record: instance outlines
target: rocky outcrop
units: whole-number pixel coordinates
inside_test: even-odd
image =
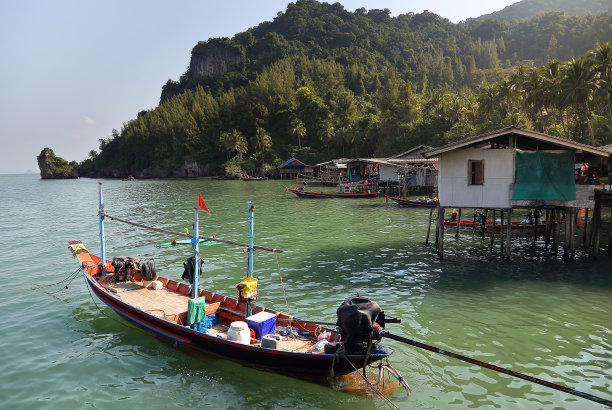
[[[37,157],[38,164],[40,171],[41,179],[74,179],[79,177],[78,168],[78,163],[75,161],[68,162],[62,158],[55,155],[52,149],[45,147]]]
[[[208,165],[204,166],[192,159],[186,158],[182,166],[172,171],[172,176],[179,178],[191,178],[209,176],[210,174],[210,170]]]
[[[189,69],[189,76],[193,78],[203,78],[207,77],[220,78],[226,73],[234,68],[244,61],[244,53],[240,46],[233,44],[228,40],[220,39],[213,39],[206,42],[201,42],[196,45],[192,51],[191,59]]]

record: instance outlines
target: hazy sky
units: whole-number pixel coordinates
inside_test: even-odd
[[[1,0],[0,6],[0,173],[22,173],[29,170],[39,172],[35,158],[45,146],[67,160],[83,161],[92,149],[98,150],[98,139],[109,137],[113,128],[120,130],[123,123],[135,118],[138,112],[157,106],[162,87],[168,79],[176,80],[186,71],[193,46],[198,42],[217,37],[230,37],[275,17],[279,11],[285,11],[288,1],[273,0],[179,1],[139,0]],[[419,13],[426,9],[454,22],[500,10],[518,0],[438,0],[342,0],[341,4],[349,11],[362,7],[369,9],[389,8],[393,16],[410,12]]]

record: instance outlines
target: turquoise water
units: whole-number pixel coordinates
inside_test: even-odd
[[[403,323],[387,325],[390,332],[612,400],[612,258],[604,256],[594,263],[580,253],[575,264],[544,256],[543,244],[517,238],[513,261],[499,259],[499,250],[467,233],[457,240],[450,233],[445,237],[446,257],[440,261],[432,245],[424,245],[429,210],[386,206],[384,199],[301,199],[284,192],[282,181],[251,182],[198,180],[190,181],[103,181],[107,213],[122,218],[179,232],[191,225],[198,192],[202,194],[212,214],[201,213],[200,232],[248,243],[247,200],[255,204],[255,243],[284,250],[277,258],[267,252],[255,252],[255,276],[259,277],[260,304],[278,310],[286,310],[279,274],[284,282],[291,313],[302,318],[335,321],[335,310],[344,299],[359,292],[376,300],[388,315],[401,318]],[[91,299],[82,277],[53,286],[75,272],[77,265],[67,249],[67,240],[80,238],[89,249],[99,254],[97,179],[43,181],[37,176],[0,176],[0,326],[2,330],[0,391],[4,407],[21,409],[218,407],[222,408],[388,408],[384,402],[337,391],[329,387],[250,368],[214,356],[192,353],[125,323],[112,310]],[[414,393],[408,401],[393,403],[400,408],[603,408],[596,403],[387,339],[385,344],[397,350],[390,361],[406,378]],[[179,279],[189,249],[156,249],[153,244],[175,239],[112,222],[106,224],[107,254],[154,257],[160,274]],[[232,296],[247,267],[243,249],[226,245],[201,247],[206,262],[200,286]]]

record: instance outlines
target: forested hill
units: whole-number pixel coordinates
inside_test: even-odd
[[[100,152],[91,150],[89,159],[81,164],[83,172],[100,175],[181,176],[266,171],[292,156],[311,163],[341,156],[389,156],[421,143],[435,146],[456,138],[513,124],[563,135],[570,138],[608,141],[605,126],[609,118],[605,96],[589,99],[588,121],[580,117],[585,105],[567,97],[558,109],[549,99],[542,107],[534,96],[527,102],[528,88],[547,77],[557,76],[559,82],[568,72],[571,57],[584,61],[599,94],[606,74],[600,74],[589,51],[604,47],[611,39],[612,13],[569,17],[558,12],[519,22],[487,21],[458,25],[429,12],[391,17],[389,10],[346,10],[339,3],[331,4],[308,0],[293,2],[273,20],[230,38],[209,39],[194,46],[188,70],[177,81],[170,80],[163,86],[159,107],[143,111],[108,138],[100,140]],[[554,57],[558,66],[545,68]]]
[[[524,0],[506,7],[502,10],[475,18],[474,20],[481,21],[489,19],[510,21],[528,19],[540,14],[555,12],[562,12],[569,16],[578,15],[584,16],[589,14],[596,15],[612,9],[612,0],[591,0],[587,1],[565,0]]]

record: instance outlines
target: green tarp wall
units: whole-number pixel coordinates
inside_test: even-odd
[[[571,151],[563,153],[551,153],[540,151],[532,152],[516,152],[516,183],[514,192],[512,200],[575,200],[575,153]]]

